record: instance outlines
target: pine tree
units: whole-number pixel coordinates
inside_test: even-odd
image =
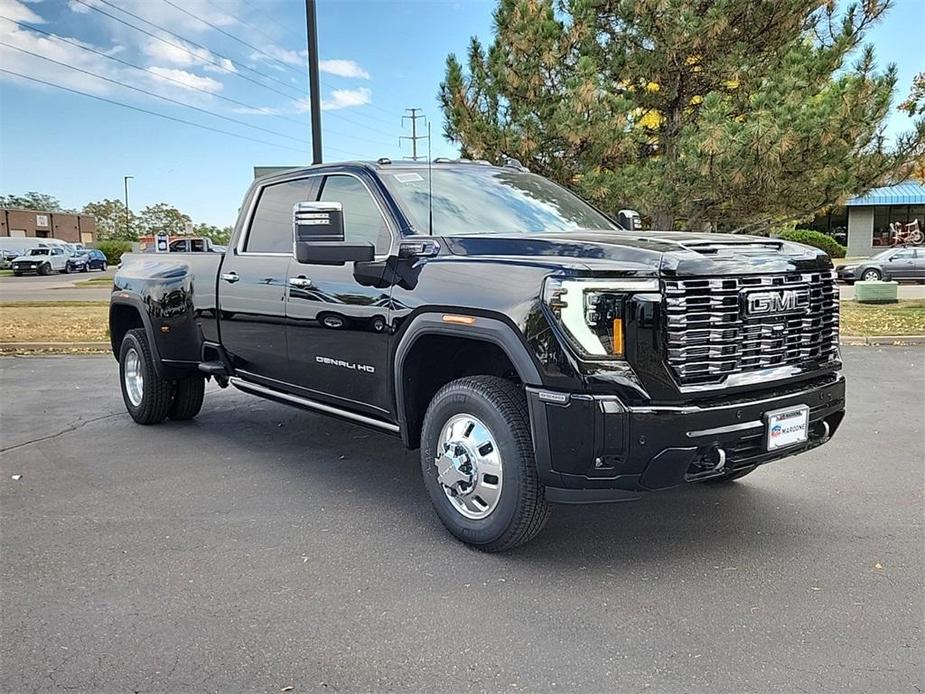
[[[509,156],[567,186],[611,212],[627,206],[642,210],[656,228],[729,229],[801,219],[878,183],[924,149],[925,121],[890,144],[882,136],[896,82],[895,67],[877,71],[872,47],[861,46],[866,30],[888,10],[889,0],[864,0],[863,4],[841,7],[833,0],[561,0],[501,0],[495,14],[495,38],[487,50],[473,37],[469,50],[467,74],[455,56],[450,54],[439,97],[444,111],[446,136],[460,144],[463,156],[500,162]]]

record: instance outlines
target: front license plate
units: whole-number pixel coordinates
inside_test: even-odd
[[[766,413],[765,417],[766,423],[766,445],[768,452],[806,442],[808,438],[809,412],[810,408],[805,405],[799,405]]]

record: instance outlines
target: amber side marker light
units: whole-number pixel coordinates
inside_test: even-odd
[[[624,344],[623,325],[622,318],[614,318],[613,323],[612,354],[622,356],[624,353]]]
[[[465,325],[473,325],[476,321],[475,317],[468,316],[449,314],[442,315],[442,322]]]

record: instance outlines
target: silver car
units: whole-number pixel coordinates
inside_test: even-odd
[[[838,268],[838,275],[839,279],[849,284],[859,280],[869,281],[886,280],[910,280],[925,283],[925,247],[899,247],[882,251],[858,263],[850,263]]]

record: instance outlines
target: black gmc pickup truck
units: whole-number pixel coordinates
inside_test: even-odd
[[[437,513],[452,535],[489,552],[511,548],[533,538],[547,522],[551,503],[590,503],[629,500],[644,492],[695,482],[728,482],[750,473],[759,465],[819,446],[834,434],[844,416],[845,392],[838,347],[838,295],[831,260],[819,250],[776,240],[715,234],[629,231],[566,190],[520,167],[446,160],[424,163],[382,161],[321,165],[256,180],[244,200],[231,242],[225,254],[126,255],[114,279],[109,326],[126,408],[138,424],[193,418],[202,406],[205,380],[394,434],[409,448],[420,448],[423,479]]]

